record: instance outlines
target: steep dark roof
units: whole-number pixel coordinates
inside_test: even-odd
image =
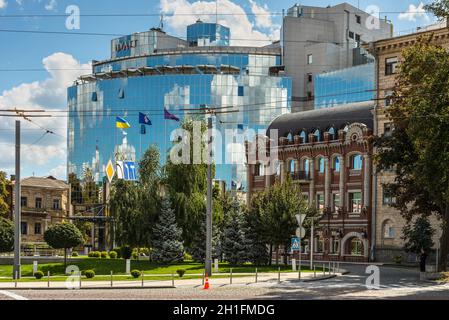
[[[344,128],[347,125],[355,122],[365,124],[368,128],[373,129],[373,112],[374,106],[372,102],[362,102],[338,106],[330,108],[294,113],[285,114],[280,116],[273,120],[268,129],[267,134],[270,135],[270,129],[278,129],[278,137],[286,137],[290,133],[294,136],[304,131],[308,134],[313,133],[316,129],[320,130],[321,134],[332,126],[337,131]]]

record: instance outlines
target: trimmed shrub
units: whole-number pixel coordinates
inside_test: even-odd
[[[121,253],[121,248],[119,247],[117,248],[112,249],[113,252],[114,250],[117,254],[117,258],[122,258]]]
[[[85,269],[84,274],[86,277],[86,278],[90,279],[95,277],[95,273],[94,270],[86,270]]]
[[[133,270],[132,269],[131,274],[135,279],[140,277],[142,274],[142,272],[138,270]]]
[[[124,259],[130,259],[133,251],[131,247],[126,245],[127,246],[122,246],[120,250],[121,256]]]
[[[188,253],[184,253],[183,260],[184,261],[191,261],[193,260],[192,255],[191,255]]]
[[[116,251],[113,250],[109,252],[109,257],[112,259],[117,259],[118,255]]]
[[[34,277],[39,280],[40,278],[41,280],[44,276],[44,273],[42,271],[38,271],[34,273]]]
[[[101,256],[101,252],[97,251],[91,251],[90,253],[89,251],[88,257],[95,258],[100,258]]]
[[[137,259],[138,258],[138,254],[137,251],[136,251],[132,253],[132,259]]]
[[[179,276],[181,278],[183,277],[186,271],[187,270],[182,269],[178,269],[177,271],[176,269],[176,272]]]
[[[73,257],[78,257],[78,252],[74,251],[73,251],[71,255]]]
[[[108,252],[104,251],[102,252],[101,253],[101,257],[102,259],[106,259],[110,256],[108,256]]]

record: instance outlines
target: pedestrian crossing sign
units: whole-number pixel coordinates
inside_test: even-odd
[[[292,239],[291,246],[291,250],[294,251],[300,251],[300,238],[295,237],[293,238]]]

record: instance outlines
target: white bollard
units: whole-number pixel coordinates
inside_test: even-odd
[[[38,270],[38,261],[33,261],[33,276]]]
[[[294,259],[291,259],[292,269],[292,271],[296,271],[297,270],[296,263],[296,259],[292,258]]]
[[[131,259],[126,259],[126,274],[129,275],[131,271]]]
[[[89,252],[89,247],[84,247],[84,255],[86,255],[87,256]]]
[[[214,272],[217,273],[219,272],[219,266],[218,259],[214,259]]]

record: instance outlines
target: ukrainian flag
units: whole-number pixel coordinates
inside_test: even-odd
[[[116,117],[116,128],[125,129],[132,127],[130,125],[124,118],[120,117]]]

